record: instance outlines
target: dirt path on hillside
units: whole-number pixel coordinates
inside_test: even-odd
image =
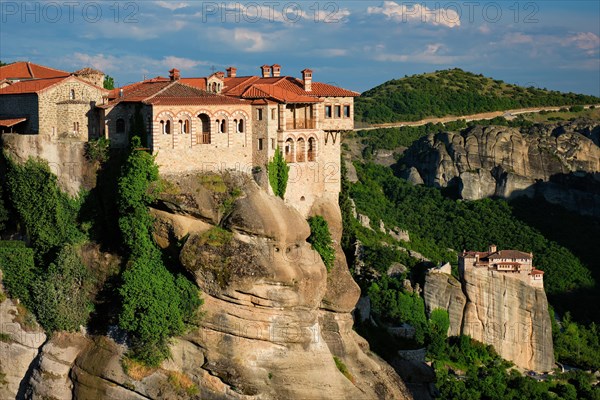
[[[358,128],[352,129],[355,131],[380,129],[381,128],[391,128],[407,126],[418,126],[425,125],[429,123],[444,123],[456,121],[462,119],[466,120],[467,122],[475,120],[490,120],[501,116],[507,118],[513,117],[520,114],[529,113],[538,113],[542,111],[557,111],[567,106],[560,106],[556,107],[544,107],[524,108],[475,114],[464,116],[449,116],[438,118],[427,118],[422,120],[390,123],[369,125],[368,127]],[[586,109],[590,108],[590,104],[583,107]],[[595,107],[599,107],[600,105],[595,105]]]

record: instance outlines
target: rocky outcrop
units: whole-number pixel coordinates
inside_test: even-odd
[[[169,197],[169,210],[154,213],[161,229],[157,230],[158,242],[169,248],[173,242],[186,241],[178,255],[182,265],[192,274],[203,293],[205,314],[201,328],[185,337],[202,350],[204,361],[201,370],[219,383],[207,398],[237,398],[232,393],[248,398],[326,398],[330,399],[363,398],[401,399],[410,397],[403,384],[392,368],[368,352],[368,344],[352,330],[353,321],[350,313],[358,300],[360,290],[349,274],[343,251],[336,245],[336,262],[329,274],[318,255],[306,241],[310,231],[305,219],[294,209],[278,198],[269,195],[251,180],[241,176],[224,176],[225,192],[241,193],[232,207],[219,218],[221,228],[216,228],[211,218],[203,218],[203,224],[191,223],[199,214],[187,206],[178,205],[178,199],[190,198],[184,193],[193,192],[196,199],[212,197],[211,189],[203,186],[184,186],[175,182],[179,195]],[[328,221],[333,238],[338,242],[341,237],[341,217],[338,205],[324,200],[314,204],[311,214],[323,215]],[[333,359],[334,354],[344,362],[351,374],[350,379],[338,371]],[[221,209],[218,198],[214,207]]]
[[[462,198],[471,200],[494,196],[509,198],[524,195],[531,197],[537,195],[543,196],[546,200],[586,214],[600,215],[600,125],[587,121],[576,121],[567,123],[536,125],[530,128],[522,129],[494,126],[486,127],[476,126],[460,133],[447,132],[430,135],[418,141],[405,152],[403,161],[406,167],[403,174],[413,182],[438,187],[454,187]]]
[[[502,357],[513,362],[520,368],[537,371],[551,371],[554,367],[554,362],[551,324],[546,296],[543,288],[534,287],[522,280],[507,273],[469,268],[463,274],[460,282],[450,275],[431,271],[427,274],[424,292],[424,296],[428,312],[439,307],[448,310],[450,321],[449,335],[465,334],[481,342],[492,345]]]
[[[39,349],[46,340],[46,335],[34,321],[31,315],[21,306],[13,300],[5,298],[0,304],[0,399],[7,399],[16,398],[18,394],[22,395],[26,387],[22,382],[31,373],[32,363],[38,355]],[[0,294],[4,295],[0,287]]]
[[[448,333],[449,336],[456,336],[461,334],[464,309],[466,304],[466,297],[463,293],[461,283],[455,278],[448,274],[431,272],[426,275],[423,295],[428,315],[432,311],[439,308],[447,310],[449,315],[450,323],[450,327]]]

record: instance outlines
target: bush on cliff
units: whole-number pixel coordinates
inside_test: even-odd
[[[11,204],[31,241],[36,252],[36,260],[40,261],[44,260],[51,261],[52,256],[63,244],[83,241],[84,236],[78,228],[77,218],[82,199],[71,198],[59,189],[56,176],[51,172],[48,163],[34,160],[30,158],[23,164],[17,164],[8,159],[7,166],[7,186]]]
[[[327,221],[321,216],[314,216],[307,219],[311,230],[311,234],[307,240],[311,244],[313,249],[318,252],[326,267],[327,271],[330,271],[333,267],[335,259],[335,250],[333,247],[333,243]]]

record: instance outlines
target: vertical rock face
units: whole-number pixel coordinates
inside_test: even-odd
[[[36,323],[29,324],[25,323],[27,316],[24,309],[16,306],[12,299],[5,299],[0,305],[0,331],[2,335],[0,339],[0,399],[7,399],[16,398],[18,394],[22,395],[24,391],[22,381],[29,373],[31,364],[38,354],[39,349],[46,340],[46,335]]]
[[[484,269],[466,269],[460,282],[451,276],[437,273],[428,273],[424,290],[425,300],[428,311],[438,308],[448,309],[451,324],[450,335],[461,333],[481,342],[492,345],[502,357],[511,361],[521,368],[538,371],[548,371],[553,369],[554,361],[551,324],[546,296],[543,288],[534,287],[519,279],[508,274]]]
[[[592,122],[579,121],[559,124],[536,125],[524,134],[515,128],[496,126],[483,127],[477,126],[461,133],[446,132],[428,136],[416,142],[406,151],[403,159],[407,168],[403,174],[413,182],[424,182],[427,186],[444,187],[455,187],[462,198],[472,200],[495,196],[509,198],[523,195],[528,196],[541,195],[548,201],[588,215],[600,215],[600,126]]]
[[[463,315],[466,303],[466,297],[462,290],[461,283],[449,274],[429,272],[426,276],[424,291],[424,298],[428,315],[432,311],[438,308],[447,310],[449,315],[450,325],[448,335],[453,337],[461,334]]]

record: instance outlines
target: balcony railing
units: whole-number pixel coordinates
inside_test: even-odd
[[[292,130],[311,129],[315,129],[316,127],[316,121],[314,120],[296,120],[292,121],[287,121],[286,124],[286,130]]]

